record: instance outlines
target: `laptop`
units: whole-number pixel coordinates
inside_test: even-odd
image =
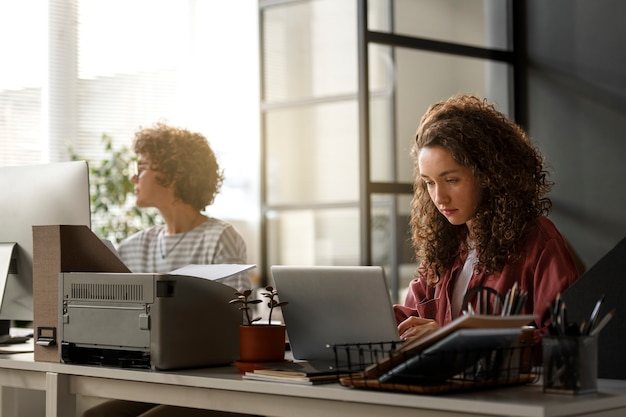
[[[333,368],[335,361],[335,353],[331,346],[339,344],[400,341],[391,300],[383,268],[378,266],[288,266],[276,265],[271,267],[271,271],[276,289],[280,300],[288,301],[288,305],[282,308],[282,312],[293,357],[297,360],[305,360],[315,364],[315,368]]]

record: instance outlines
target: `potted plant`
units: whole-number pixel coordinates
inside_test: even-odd
[[[252,292],[251,290],[246,290],[242,292],[235,292],[236,298],[230,300],[230,304],[242,304],[239,308],[244,314],[244,322],[240,327],[239,331],[240,339],[240,354],[239,363],[249,364],[275,362],[280,362],[284,360],[286,337],[286,329],[284,325],[279,323],[272,323],[272,314],[275,308],[287,305],[287,301],[278,301],[278,292],[271,286],[267,286],[261,295],[267,299],[267,305],[269,309],[269,314],[267,323],[259,323],[260,317],[253,317],[253,306],[263,302],[261,299],[250,299]]]

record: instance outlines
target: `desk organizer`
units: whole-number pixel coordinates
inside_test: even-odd
[[[333,346],[340,384],[345,386],[364,389],[425,394],[437,394],[458,391],[502,387],[536,382],[539,378],[541,366],[534,366],[532,360],[535,346],[515,344],[504,347],[472,349],[439,349],[435,351],[411,352],[403,352],[398,342],[340,344]]]

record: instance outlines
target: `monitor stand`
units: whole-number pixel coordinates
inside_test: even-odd
[[[1,311],[6,285],[6,284],[10,270],[11,260],[16,243],[10,242],[12,243],[0,243],[0,311]],[[0,344],[22,343],[28,340],[28,336],[27,338],[21,336],[13,337],[10,334],[11,320],[0,320]]]
[[[0,345],[17,344],[24,343],[28,341],[32,338],[32,335],[20,336],[11,336],[10,332],[11,324],[11,320],[0,320]]]
[[[10,335],[10,324],[11,324],[10,320],[0,320],[0,343],[2,343],[3,339]]]
[[[6,286],[9,275],[14,248],[16,247],[16,243],[10,242],[12,243],[0,243],[0,313],[2,310],[2,304]],[[10,327],[10,320],[0,320],[0,343],[9,335]]]
[[[4,294],[11,266],[11,261],[13,256],[13,252],[17,244],[14,242],[10,242],[8,243],[0,243],[0,312],[2,307],[2,301],[4,297]]]

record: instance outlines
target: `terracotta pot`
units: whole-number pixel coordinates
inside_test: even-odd
[[[279,362],[284,360],[285,351],[286,331],[285,325],[272,325],[254,324],[252,325],[241,325],[239,329],[240,341],[240,361],[257,363],[264,362]]]

